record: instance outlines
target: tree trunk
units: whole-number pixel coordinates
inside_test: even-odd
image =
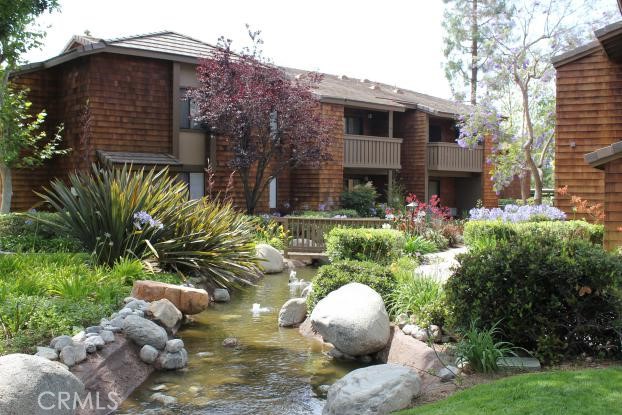
[[[0,214],[6,214],[10,212],[11,203],[12,195],[12,176],[11,169],[4,165],[0,164],[0,181],[1,185],[2,193],[0,200]]]
[[[533,178],[535,192],[534,193],[534,204],[538,205],[542,204],[542,179],[541,172],[533,158],[532,150],[532,146],[534,142],[534,131],[529,108],[529,99],[527,86],[526,86],[519,82],[517,78],[516,79],[522,93],[523,106],[526,128],[527,126],[528,139],[523,146],[523,150],[525,155],[525,160]]]
[[[471,103],[474,107],[477,102],[478,64],[478,34],[479,30],[478,23],[478,0],[472,0],[471,32],[471,78],[470,82],[471,90]]]

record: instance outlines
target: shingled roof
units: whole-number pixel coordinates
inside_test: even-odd
[[[46,61],[22,66],[21,71],[34,70],[43,67],[51,67],[84,55],[103,52],[128,54],[197,64],[200,58],[208,57],[214,52],[215,46],[188,36],[171,31],[161,31],[146,34],[108,39],[102,39],[85,35],[72,37],[61,54]],[[384,109],[403,111],[409,108],[415,108],[436,115],[446,117],[455,117],[466,107],[452,101],[420,93],[392,85],[347,77],[324,74],[323,80],[316,91],[321,100],[361,106],[369,105]],[[309,71],[290,68],[283,68],[292,77]]]

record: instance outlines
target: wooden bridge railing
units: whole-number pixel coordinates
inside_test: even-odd
[[[334,218],[314,218],[286,216],[287,217],[275,218],[277,222],[281,223],[290,234],[291,238],[289,244],[285,249],[285,255],[289,252],[312,253],[320,253],[324,252],[326,247],[324,238],[325,234],[335,227],[370,228],[381,228],[383,224],[390,223],[390,220],[375,218],[346,218],[342,219]]]

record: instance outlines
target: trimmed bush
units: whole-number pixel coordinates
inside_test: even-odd
[[[342,192],[342,204],[345,209],[353,209],[362,217],[376,216],[376,209],[374,208],[375,202],[378,197],[378,194],[371,183],[366,183],[368,184],[354,186],[351,191]]]
[[[390,263],[401,255],[403,251],[405,240],[403,233],[399,231],[390,229],[376,229],[360,228],[356,229],[348,228],[334,228],[326,235],[326,251],[331,261],[349,260],[372,261],[385,264]]]
[[[562,356],[574,356],[584,352],[591,354],[605,353],[609,351],[619,352],[619,338],[621,301],[618,290],[622,274],[622,259],[608,253],[598,246],[581,239],[552,239],[547,232],[530,234],[521,231],[510,240],[498,239],[493,248],[485,246],[472,247],[468,253],[458,256],[459,266],[445,286],[447,298],[457,329],[468,329],[472,321],[476,321],[479,329],[489,328],[499,321],[499,328],[508,342],[535,352],[544,361],[556,361]]]
[[[313,290],[306,301],[311,311],[319,301],[331,292],[349,283],[356,282],[366,285],[378,292],[383,299],[387,308],[389,308],[390,302],[390,294],[396,285],[396,281],[395,277],[389,268],[372,262],[352,261],[343,261],[320,267],[316,276],[313,281]]]
[[[468,221],[464,227],[464,239],[466,244],[470,246],[486,241],[494,240],[511,240],[518,236],[531,235],[540,236],[544,239],[557,240],[570,240],[579,239],[588,241],[595,244],[602,244],[604,228],[603,225],[592,224],[585,221],[577,220],[573,221],[552,221],[511,223],[499,221]]]

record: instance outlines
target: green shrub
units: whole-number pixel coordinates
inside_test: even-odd
[[[78,252],[84,250],[78,240],[59,234],[45,225],[40,219],[47,220],[54,218],[56,214],[46,213],[33,213],[29,215],[12,213],[10,214],[0,215],[0,251],[19,252]]]
[[[462,337],[457,345],[456,354],[459,360],[468,362],[471,367],[478,372],[485,373],[496,372],[499,368],[497,363],[500,358],[512,356],[517,356],[511,343],[496,340],[501,334],[497,323],[486,329],[479,329],[476,322],[471,322],[471,325],[461,333]]]
[[[442,251],[446,250],[449,246],[449,240],[445,237],[441,231],[431,228],[424,230],[423,237],[427,240],[431,242],[435,245],[437,251]]]
[[[376,291],[381,295],[387,306],[390,305],[390,293],[395,288],[396,280],[391,270],[384,266],[372,262],[352,261],[342,261],[320,267],[316,276],[313,281],[313,289],[307,300],[309,310],[312,310],[319,301],[331,292],[349,283],[356,282],[367,285]]]
[[[326,242],[326,251],[331,261],[348,260],[373,261],[381,263],[390,263],[401,255],[403,251],[405,240],[403,233],[399,231],[390,229],[348,228],[337,227],[328,232],[325,238]]]
[[[189,277],[199,277],[215,285],[230,286],[252,282],[259,274],[255,256],[252,226],[244,216],[234,211],[230,204],[224,204],[206,199],[187,201],[188,194],[186,185],[169,176],[166,169],[159,171],[134,170],[127,165],[120,169],[100,169],[94,166],[91,175],[73,173],[69,178],[69,184],[59,180],[53,181],[50,190],[46,189],[42,199],[62,214],[44,222],[59,233],[70,235],[81,241],[98,263],[111,266],[120,258],[127,257],[148,259],[165,271],[185,274]]]
[[[412,317],[419,326],[424,327],[434,324],[441,326],[445,325],[445,321],[447,316],[447,308],[445,300],[445,295],[442,283],[435,279],[428,277],[419,275],[413,270],[416,268],[400,268],[395,272],[397,283],[390,295],[390,314],[394,316],[404,313]]]
[[[511,223],[499,221],[468,221],[464,227],[464,240],[466,244],[470,246],[477,243],[482,240],[489,240],[493,239],[502,240],[509,240],[518,235],[540,235],[545,238],[553,240],[562,240],[581,239],[589,241],[595,244],[602,244],[604,228],[603,225],[592,224],[579,220],[574,221],[551,221],[531,222]]]
[[[364,185],[355,185],[351,191],[346,191],[342,193],[342,204],[345,209],[353,209],[362,217],[366,217],[375,216],[375,202],[378,197],[378,193],[370,182]]]
[[[437,252],[438,249],[435,243],[426,239],[423,236],[415,235],[406,240],[404,247],[404,253],[412,255],[422,255]]]
[[[467,329],[472,321],[477,321],[478,329],[492,327],[497,321],[501,321],[499,326],[507,340],[518,346],[534,351],[544,360],[555,360],[562,355],[576,355],[584,352],[594,354],[602,352],[614,345],[619,346],[618,328],[621,308],[618,289],[622,273],[622,259],[608,253],[598,246],[581,239],[560,240],[552,239],[546,234],[531,234],[521,233],[510,240],[496,240],[494,250],[487,246],[471,247],[468,253],[458,256],[459,267],[446,283],[447,298],[457,327]]]

